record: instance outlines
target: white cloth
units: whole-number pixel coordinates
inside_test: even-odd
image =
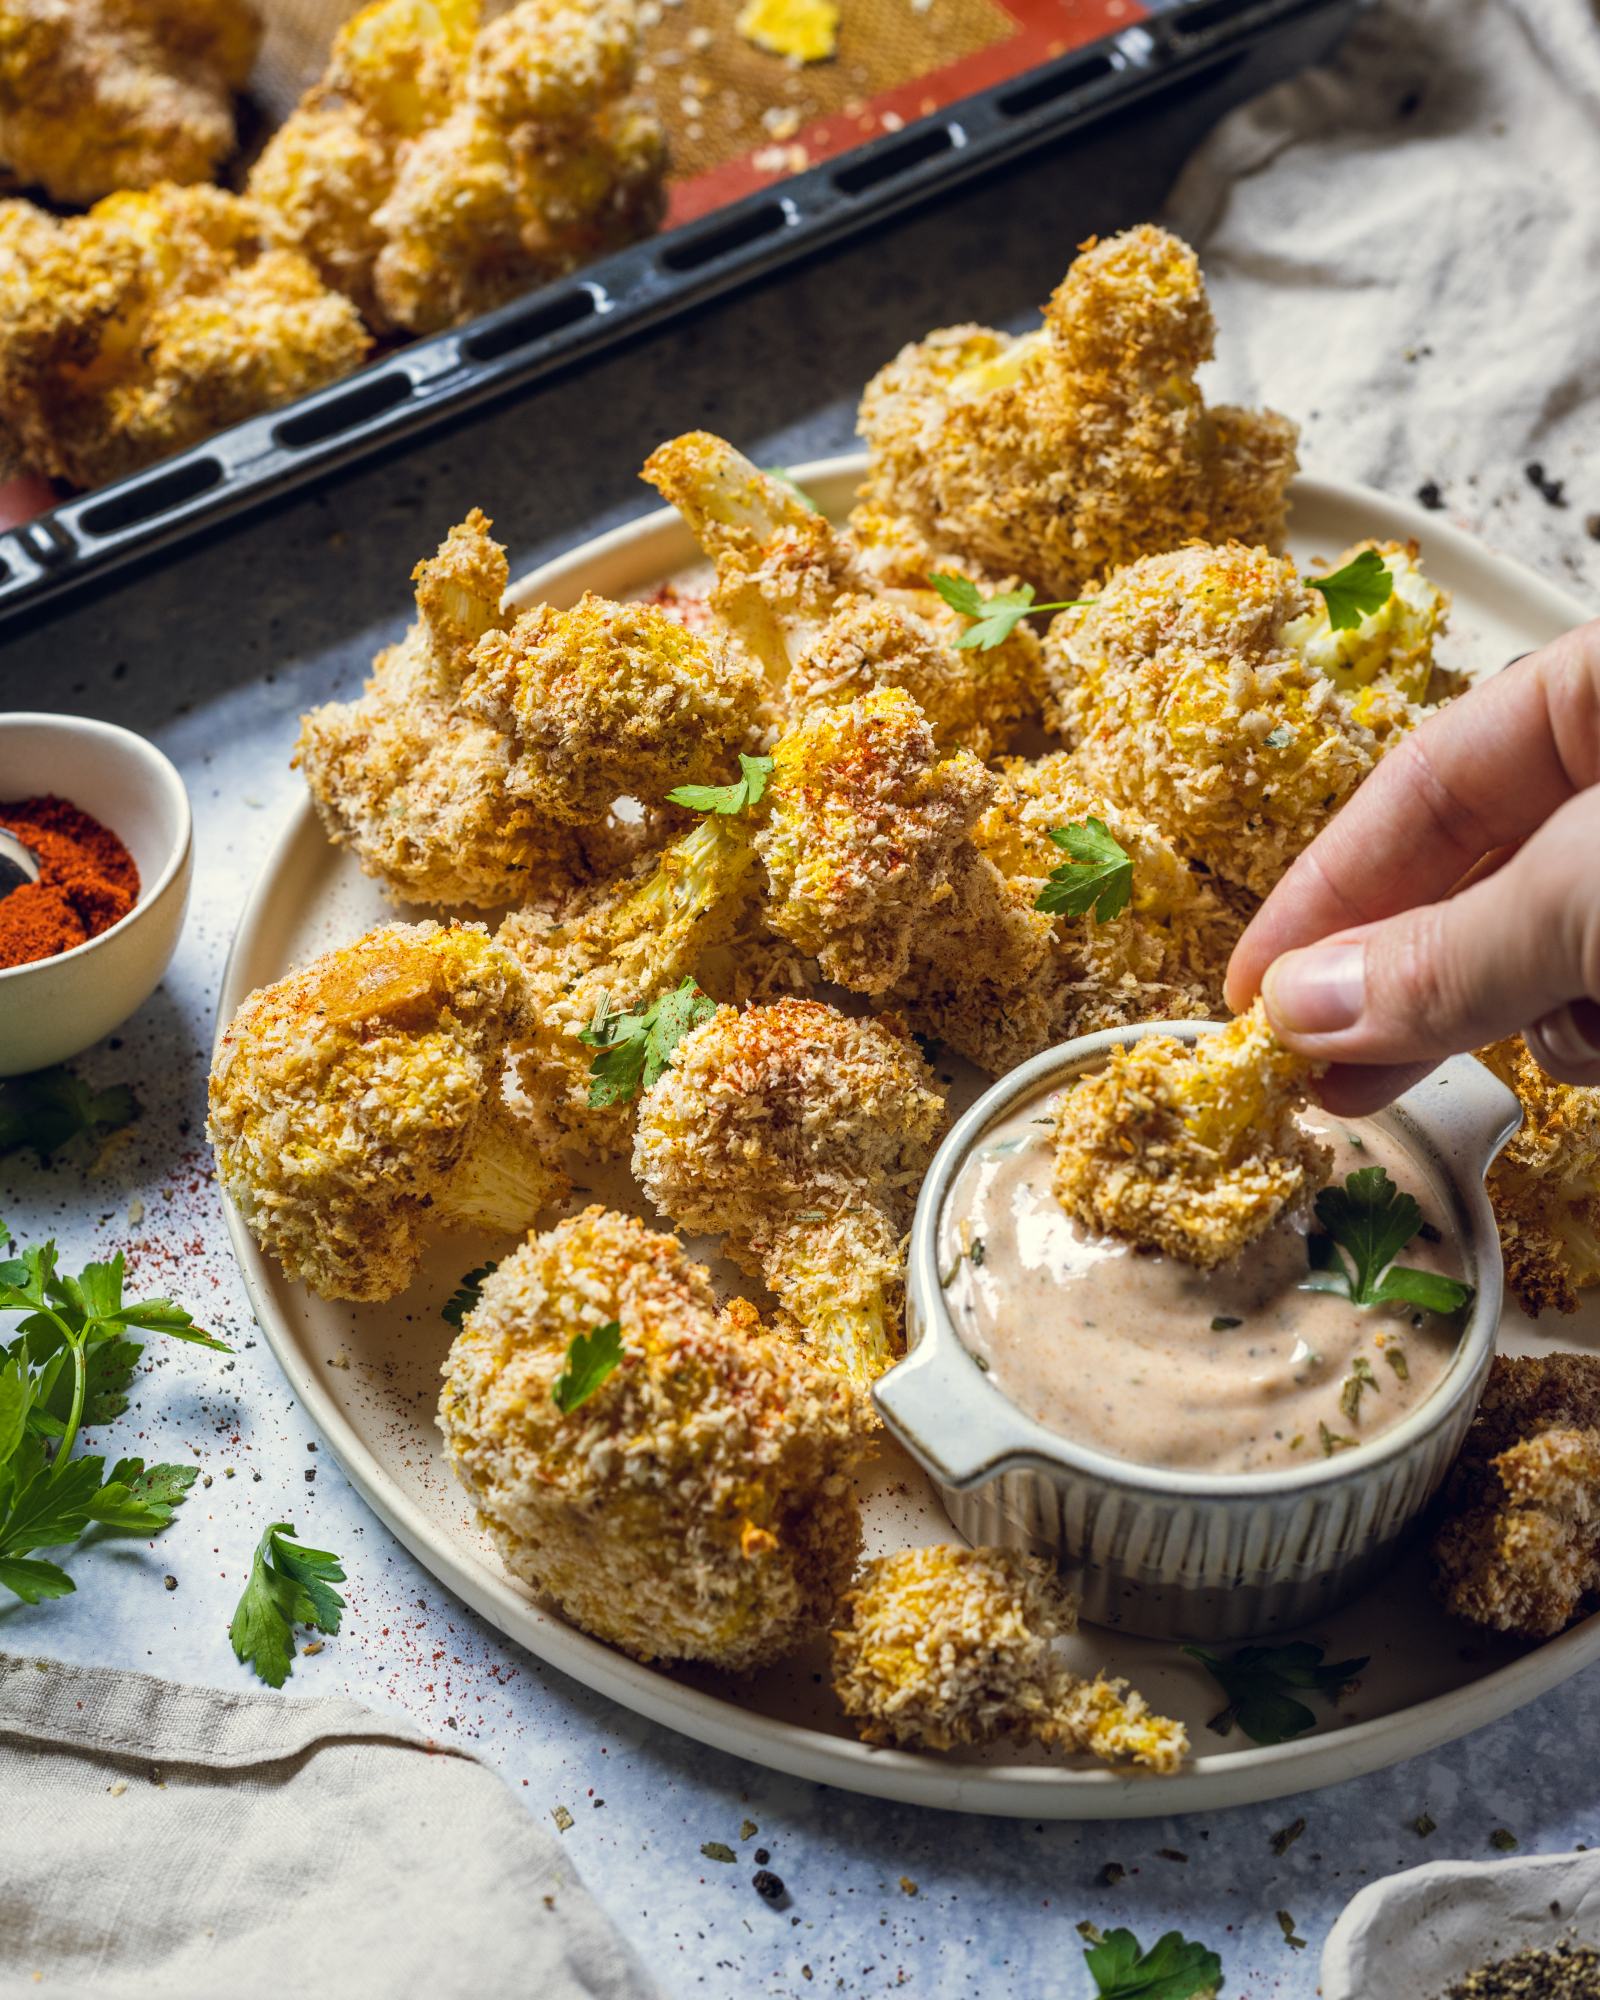
[[[1311,475],[1359,480],[1405,497],[1436,481],[1453,521],[1600,603],[1600,544],[1584,526],[1600,509],[1600,30],[1595,0],[1384,0],[1361,16],[1332,64],[1285,83],[1228,118],[1190,159],[1168,203],[1169,222],[1199,250],[1219,323],[1218,357],[1206,386],[1217,400],[1269,403],[1303,423],[1302,464]],[[1566,484],[1567,507],[1551,507],[1526,478],[1530,461]]]
[[[554,2000],[652,2000],[658,1991],[573,1877],[553,1837],[538,1830],[496,1776],[472,1758],[350,1702],[214,1691],[108,1670],[0,1655],[0,1995],[45,1994],[60,2000],[275,2000],[300,1989],[356,2000],[493,2000],[518,1993]]]

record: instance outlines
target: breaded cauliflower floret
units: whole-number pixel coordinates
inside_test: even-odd
[[[670,1066],[642,1098],[633,1155],[633,1172],[657,1206],[692,1234],[716,1234],[741,1268],[763,1278],[821,1360],[865,1383],[890,1365],[901,1343],[901,1240],[943,1116],[943,1100],[923,1059],[892,1017],[856,1020],[812,999],[786,998],[742,1011],[725,1005],[678,1043]]]
[[[756,748],[763,712],[763,683],[758,668],[712,633],[697,634],[662,610],[641,603],[616,603],[589,592],[569,611],[538,605],[478,642],[462,696],[466,709],[510,738],[517,752],[507,778],[511,794],[531,800],[548,818],[586,825],[603,819],[620,794],[655,802],[680,784],[711,784],[724,777],[741,749]]]
[[[0,423],[27,469],[84,487],[121,477],[235,422],[262,413],[348,372],[364,359],[371,343],[350,303],[323,286],[310,262],[293,251],[268,246],[261,214],[252,204],[216,188],[161,185],[149,192],[113,194],[80,218],[6,225],[0,283]]]
[[[586,830],[556,823],[515,788],[515,748],[505,736],[461,707],[460,686],[476,641],[502,624],[500,602],[508,576],[504,549],[489,536],[489,519],[475,508],[413,572],[419,617],[404,639],[379,655],[362,695],[352,702],[326,704],[304,715],[295,754],[331,840],[351,846],[364,868],[404,901],[486,908],[567,895],[628,857],[639,835],[600,811]]]
[[[1281,542],[1289,481],[1295,469],[1295,426],[1273,413],[1206,407],[1194,375],[1213,350],[1214,326],[1196,257],[1180,240],[1149,224],[1086,246],[1046,308],[1043,327],[1020,338],[971,325],[943,329],[908,347],[867,385],[858,421],[872,458],[852,527],[890,580],[917,584],[949,551],[996,574],[1014,574],[1033,584],[1041,601],[1070,599],[1110,568],[1193,539]]]
[[[1054,1191],[1068,1213],[1088,1229],[1159,1249],[1205,1269],[1228,1261],[1293,1205],[1303,1203],[1327,1180],[1332,1153],[1298,1121],[1312,1067],[1277,1043],[1259,1000],[1248,1013],[1190,1045],[1168,1036],[1147,1036],[1112,1052],[1104,1067],[1074,1081],[1062,1096],[1056,1122]]]
[[[1462,679],[1437,666],[1433,648],[1448,619],[1450,596],[1422,573],[1418,544],[1368,540],[1350,546],[1326,568],[1337,573],[1369,549],[1380,557],[1391,578],[1389,598],[1352,628],[1334,628],[1325,596],[1315,592],[1313,608],[1284,628],[1284,642],[1351,699],[1355,720],[1379,731],[1410,708],[1432,703],[1461,690]]]
[[[941,760],[931,730],[912,698],[899,688],[883,688],[837,708],[821,709],[779,741],[756,844],[768,881],[767,921],[820,964],[826,977],[866,994],[882,994],[904,976],[928,902],[964,850],[969,830],[993,792],[993,780],[969,752]]]
[[[562,1174],[505,1111],[501,1083],[506,1043],[522,1004],[514,962],[478,927],[429,924],[383,926],[247,997],[220,1040],[211,1071],[209,1131],[220,1180],[262,1248],[322,1297],[372,1301],[394,1297],[411,1282],[430,1225],[520,1231],[566,1187]]]
[[[1539,1357],[1496,1355],[1478,1411],[1445,1487],[1446,1517],[1433,1546],[1441,1594],[1449,1611],[1480,1626],[1537,1639],[1551,1638],[1569,1625],[1600,1586],[1600,1361],[1591,1355],[1555,1354]]]
[[[849,1475],[869,1441],[865,1405],[855,1390],[784,1339],[762,1331],[753,1310],[731,1311],[719,1322],[706,1271],[688,1260],[677,1240],[596,1206],[527,1241],[487,1280],[446,1361],[438,1416],[452,1463],[509,1570],[551,1598],[578,1626],[641,1659],[698,1659],[737,1673],[782,1657],[831,1619],[860,1549],[861,1525]],[[585,1401],[564,1413],[551,1395],[574,1339],[616,1324],[622,1360]]]
[[[276,215],[282,236],[317,261],[327,281],[349,294],[375,329],[427,332],[460,322],[654,229],[662,213],[665,154],[660,122],[642,101],[629,95],[637,59],[638,21],[631,0],[526,0],[484,26],[479,0],[376,0],[339,31],[323,78],[269,142],[251,174],[250,191]]]
[[[1580,1289],[1600,1284],[1600,1088],[1568,1085],[1548,1076],[1518,1037],[1479,1052],[1480,1058],[1519,1096],[1524,1120],[1492,1164],[1487,1183],[1500,1231],[1508,1281],[1525,1310],[1535,1315],[1548,1306],[1567,1314],[1578,1309]]]
[[[1091,602],[1056,616],[1045,643],[1050,722],[1067,737],[1089,786],[1138,810],[1159,825],[1181,852],[1256,894],[1265,893],[1421,711],[1398,688],[1417,682],[1422,654],[1403,647],[1395,684],[1380,676],[1349,694],[1310,658],[1338,653],[1322,599],[1303,584],[1293,562],[1259,547],[1196,545],[1141,560],[1111,575]],[[1358,641],[1381,612],[1354,633],[1336,635]],[[1372,659],[1382,652],[1382,635],[1374,635]]]
[[[0,164],[12,186],[38,186],[55,202],[83,207],[120,190],[209,180],[236,143],[232,95],[245,86],[260,41],[261,21],[250,0],[0,0]]]
[[[905,1550],[871,1562],[842,1602],[843,1622],[832,1634],[834,1691],[865,1742],[941,1752],[1019,1734],[1060,1750],[1089,1752],[1107,1761],[1129,1760],[1166,1774],[1178,1768],[1190,1749],[1184,1726],[1150,1712],[1143,1698],[1118,1679],[1085,1681],[1071,1672],[1052,1644],[1076,1626],[1076,1602],[1044,1560],[1005,1549],[946,1545]]]
[[[1209,1017],[1220,1004],[1222,976],[1242,923],[1149,820],[1086,789],[1069,754],[1056,753],[1036,761],[1007,760],[995,767],[996,796],[972,829],[973,856],[931,903],[916,933],[910,968],[895,995],[917,1026],[997,1075],[1062,1040],[1144,1020]],[[1128,907],[1102,922],[1091,909],[1078,916],[1041,912],[1037,900],[1066,856],[1049,833],[1097,818],[1132,861]]]

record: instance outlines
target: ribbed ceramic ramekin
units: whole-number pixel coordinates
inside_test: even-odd
[[[1017,1104],[1102,1064],[1112,1048],[1158,1032],[1193,1042],[1220,1023],[1150,1023],[1080,1038],[1021,1065],[979,1099],[951,1131],[924,1181],[913,1226],[908,1277],[909,1356],[876,1384],[875,1396],[888,1426],[931,1474],[955,1526],[975,1544],[1001,1544],[1054,1554],[1078,1591],[1085,1619],[1155,1637],[1257,1637],[1314,1620],[1361,1587],[1389,1561],[1439,1485],[1467,1430],[1490,1362],[1502,1303],[1503,1276],[1498,1234],[1484,1187],[1485,1171],[1522,1116],[1515,1096],[1469,1056],[1452,1059],[1374,1120],[1400,1143],[1450,1220],[1474,1295],[1453,1362],[1435,1393],[1390,1432],[1314,1465],[1272,1473],[1213,1475],[1145,1468],[1064,1439],[1023,1414],[973,1360],[952,1322],[938,1274],[938,1225],[947,1195],[973,1145]]]

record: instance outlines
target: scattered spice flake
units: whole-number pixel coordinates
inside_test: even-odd
[[[1098,1945],[1102,1940],[1103,1935],[1098,1926],[1090,1920],[1082,1920],[1076,1924],[1075,1928],[1084,1941],[1092,1946]]]
[[[899,1879],[899,1886],[902,1892],[909,1897],[916,1897],[919,1892],[919,1886],[914,1880],[903,1875]]]
[[[1125,1879],[1127,1872],[1126,1867],[1119,1862],[1112,1860],[1103,1865],[1097,1879],[1101,1886],[1109,1888],[1115,1887]]]
[[[1400,1381],[1409,1382],[1409,1367],[1408,1360],[1403,1348],[1387,1344],[1382,1350],[1385,1359],[1391,1367]]]
[[[125,1794],[128,1788],[125,1780],[117,1779],[107,1787],[108,1793],[114,1797],[119,1797]]]
[[[1437,1823],[1430,1814],[1425,1811],[1418,1815],[1411,1823],[1414,1831],[1419,1837],[1426,1838],[1432,1835],[1437,1829]]]
[[[1565,508],[1568,504],[1564,489],[1565,482],[1548,476],[1542,463],[1535,461],[1526,465],[1525,473],[1529,482],[1549,505],[1556,508]]]
[[[752,1878],[752,1885],[763,1900],[775,1906],[783,1904],[787,1899],[786,1888],[781,1878],[769,1870],[759,1868]]]
[[[1497,1828],[1490,1834],[1490,1844],[1500,1852],[1513,1852],[1521,1845],[1516,1835],[1506,1828]]]
[[[753,1820],[746,1818],[741,1823],[739,1834],[740,1840],[748,1840],[754,1837],[759,1830],[758,1826]]]
[[[1272,1834],[1270,1843],[1273,1851],[1277,1856],[1282,1856],[1306,1830],[1306,1821],[1303,1815]]]
[[[559,1830],[564,1833],[575,1824],[573,1816],[564,1804],[557,1804],[552,1810],[552,1817]]]
[[[1295,1921],[1291,1913],[1280,1908],[1276,1913],[1277,1919],[1287,1944],[1294,1950],[1302,1950],[1306,1948],[1306,1940],[1297,1935]]]
[[[1158,1857],[1175,1863],[1186,1864],[1189,1859],[1188,1855],[1182,1851],[1171,1848],[1161,1848],[1156,1850]]]
[[[737,1859],[735,1852],[728,1844],[720,1841],[709,1841],[701,1844],[700,1851],[705,1858],[724,1864],[734,1864]]]
[[[1326,1422],[1319,1422],[1319,1431],[1324,1457],[1330,1457],[1341,1449],[1354,1447],[1356,1439],[1332,1432]]]
[[[831,59],[836,53],[840,9],[830,0],[748,0],[734,23],[738,34],[751,45],[793,61],[807,63]]]

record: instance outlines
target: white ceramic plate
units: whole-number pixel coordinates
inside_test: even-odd
[[[573,1629],[502,1568],[445,1466],[433,1420],[438,1371],[452,1336],[438,1309],[484,1246],[462,1237],[440,1246],[406,1299],[376,1308],[319,1302],[262,1256],[230,1208],[229,1228],[261,1328],[302,1403],[361,1493],[427,1569],[506,1634],[593,1689],[699,1740],[793,1775],[930,1806],[1038,1818],[1129,1818],[1257,1801],[1368,1772],[1432,1748],[1512,1710],[1600,1657],[1600,1616],[1535,1650],[1478,1641],[1435,1611],[1416,1559],[1309,1636],[1332,1647],[1331,1657],[1372,1656],[1358,1691],[1305,1738],[1267,1748],[1207,1733],[1220,1696],[1208,1677],[1173,1646],[1087,1628],[1069,1642],[1076,1665],[1127,1674],[1157,1707],[1188,1722],[1197,1753],[1182,1773],[1162,1780],[1006,1747],[944,1758],[866,1748],[853,1738],[830,1701],[820,1649],[739,1682],[709,1672],[642,1666]],[[1582,604],[1416,508],[1362,489],[1302,480],[1295,485],[1292,545],[1300,557],[1331,556],[1362,535],[1419,539],[1429,574],[1455,593],[1447,662],[1489,672],[1585,618]],[[377,889],[326,841],[307,803],[285,828],[244,910],[223,982],[219,1017],[225,1022],[248,991],[393,914]],[[675,513],[660,512],[603,536],[515,585],[512,598],[570,605],[585,588],[624,598],[698,566],[698,551]],[[871,1549],[948,1539],[952,1533],[922,1473],[890,1443],[862,1482]],[[1507,1323],[1507,1346],[1600,1345],[1600,1305],[1571,1320]],[[796,476],[830,514],[846,510],[865,461],[852,456],[797,468]],[[600,1197],[637,1207],[626,1187],[594,1185]]]

